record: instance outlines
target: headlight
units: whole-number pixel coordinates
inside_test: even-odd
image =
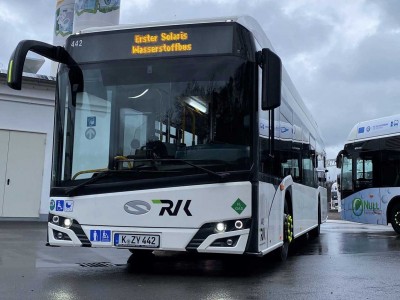
[[[70,228],[73,222],[73,220],[68,218],[65,218],[63,224],[64,222],[64,227],[66,228]]]
[[[243,228],[243,222],[241,220],[237,220],[235,223],[235,228],[239,230]]]
[[[220,222],[221,223],[217,223],[215,228],[217,232],[221,233],[225,231],[226,229],[226,225],[224,223]]]
[[[57,216],[53,216],[52,219],[52,223],[58,225],[59,223],[59,217]]]

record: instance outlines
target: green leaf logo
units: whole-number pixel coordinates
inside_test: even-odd
[[[363,203],[362,199],[359,198],[355,198],[352,203],[352,210],[354,215],[359,216],[363,214]]]

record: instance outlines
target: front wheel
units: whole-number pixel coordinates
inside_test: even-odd
[[[321,215],[320,211],[321,213],[320,204],[320,200],[318,197],[318,223],[317,227],[313,228],[310,232],[311,237],[314,238],[318,237],[320,234],[321,219]]]
[[[313,238],[317,238],[320,234],[320,224],[318,224],[317,227],[313,228],[310,232],[310,236]]]
[[[400,234],[400,203],[398,203],[394,205],[390,212],[390,222],[393,228],[396,233]]]
[[[293,218],[289,211],[289,208],[286,200],[285,199],[284,205],[283,226],[283,244],[278,250],[277,248],[276,257],[281,261],[286,261],[287,258],[289,253],[289,246],[293,239]]]
[[[138,257],[143,258],[151,257],[153,255],[153,251],[151,250],[134,249],[129,249],[129,251],[133,254]]]

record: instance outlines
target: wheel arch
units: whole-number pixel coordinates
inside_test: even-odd
[[[318,215],[318,223],[319,225],[322,224],[322,216],[321,211],[322,207],[321,202],[321,195],[322,194],[318,193],[318,213],[317,211]]]
[[[285,191],[285,197],[284,199],[286,200],[290,214],[293,216],[293,212],[292,199],[292,188],[290,185]]]
[[[389,224],[390,222],[390,213],[395,205],[399,203],[400,203],[400,196],[394,196],[389,202],[387,206],[386,213],[386,223]]]

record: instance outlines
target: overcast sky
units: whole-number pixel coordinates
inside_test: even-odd
[[[349,132],[356,122],[400,113],[400,0],[394,0],[219,0],[121,0],[120,23],[143,23],[157,21],[228,16],[245,14],[254,17],[263,27],[304,101],[318,123],[325,142],[328,158],[334,158],[345,142]],[[6,69],[10,55],[19,41],[25,39],[36,39],[52,44],[55,13],[56,0],[0,0],[0,26],[1,30],[0,69]],[[47,62],[39,72],[48,75],[51,70]]]

